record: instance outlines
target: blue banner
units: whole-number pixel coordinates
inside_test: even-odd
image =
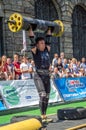
[[[59,91],[61,95],[65,102],[66,101],[70,101],[80,99],[86,98],[86,77],[80,77],[78,78],[59,78],[54,80],[55,83],[57,88]]]

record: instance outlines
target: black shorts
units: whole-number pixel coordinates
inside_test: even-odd
[[[34,77],[34,81],[36,86],[39,93],[42,92],[50,93],[50,78],[49,74],[41,74],[37,72],[35,72]]]

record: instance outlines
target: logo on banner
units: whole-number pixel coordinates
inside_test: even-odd
[[[69,91],[70,92],[74,92],[76,88],[84,88],[85,86],[85,84],[81,82],[79,81],[81,80],[66,80],[66,85]]]
[[[17,91],[15,90],[17,89],[11,86],[5,86],[3,89],[3,93],[8,103],[12,105],[17,105],[19,102],[19,96]]]

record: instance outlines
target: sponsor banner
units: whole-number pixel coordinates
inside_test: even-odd
[[[80,77],[78,78],[63,78],[55,79],[54,81],[56,85],[56,86],[61,94],[64,100],[64,101],[68,101],[80,99],[86,98],[86,77]]]
[[[5,103],[7,108],[14,108],[27,106],[40,104],[39,103],[39,97],[35,84],[33,79],[29,79],[27,80],[21,80],[5,81],[1,81],[0,84],[0,91],[3,99]],[[50,85],[52,86],[50,97],[50,102],[56,102],[61,100],[59,95],[55,87],[53,86],[55,85]],[[53,82],[51,83],[53,84]]]
[[[7,107],[8,108],[12,108],[26,106],[38,104],[39,98],[36,87],[33,81],[33,79],[29,79],[31,80],[18,80],[8,81],[4,81],[0,82],[0,89],[2,97]]]

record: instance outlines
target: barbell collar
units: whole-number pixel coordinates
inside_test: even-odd
[[[16,21],[12,20],[5,20],[5,24],[11,23],[15,25],[16,23]]]

